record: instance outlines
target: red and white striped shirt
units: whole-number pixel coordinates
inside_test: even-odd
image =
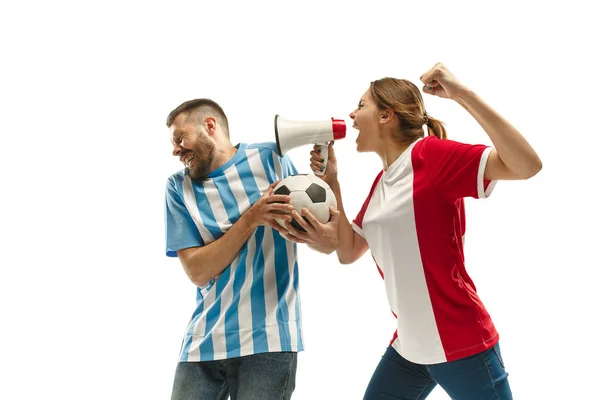
[[[352,224],[355,231],[365,238],[385,284],[390,307],[397,320],[397,330],[390,344],[407,360],[421,364],[433,364],[450,361],[478,353],[491,347],[498,341],[498,334],[490,317],[480,299],[464,265],[463,240],[465,231],[464,197],[487,198],[491,193],[496,181],[484,181],[484,170],[492,148],[482,145],[472,145],[429,136],[416,141],[385,170],[380,172],[373,184],[370,193]]]

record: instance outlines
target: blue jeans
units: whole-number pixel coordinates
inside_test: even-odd
[[[297,352],[275,352],[271,353],[264,353],[223,360],[199,362],[179,362],[176,369],[171,400],[226,400],[230,395],[232,400],[271,400],[290,399],[295,387],[295,380],[297,361]]]
[[[422,365],[413,363],[400,356],[391,346],[387,349],[373,375],[365,393],[364,400],[418,400],[425,399],[438,383],[453,400],[512,400],[512,395],[500,350],[499,343],[491,348],[475,355],[449,362],[430,365]]]

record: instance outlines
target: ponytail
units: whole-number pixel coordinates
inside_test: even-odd
[[[444,126],[441,121],[438,120],[427,116],[426,124],[428,132],[428,135],[433,135],[440,139],[447,139],[447,135],[446,130]]]

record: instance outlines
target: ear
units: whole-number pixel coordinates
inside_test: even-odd
[[[379,121],[382,124],[388,123],[390,121],[394,119],[395,114],[392,110],[388,108],[388,109],[381,111]]]
[[[204,120],[204,124],[207,130],[207,134],[211,136],[215,134],[217,127],[217,122],[215,118],[211,116],[207,116]]]

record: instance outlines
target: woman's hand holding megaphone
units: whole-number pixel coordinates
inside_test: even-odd
[[[337,182],[337,162],[333,146],[334,141],[331,141],[328,146],[328,154],[324,155],[322,153],[322,146],[315,145],[312,151],[311,150],[310,168],[314,171],[315,175],[321,178],[328,184],[333,187],[333,184]]]

